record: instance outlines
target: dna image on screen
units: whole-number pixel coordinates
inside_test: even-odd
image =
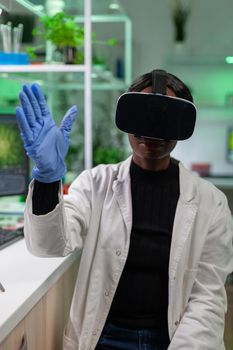
[[[25,153],[21,137],[19,128],[17,124],[16,118],[14,114],[0,114],[0,196],[15,195],[22,194],[26,194],[29,180],[29,160]]]
[[[13,167],[21,166],[24,162],[24,154],[22,142],[17,125],[12,124],[8,123],[10,124],[0,124],[0,168],[3,169],[7,169]]]

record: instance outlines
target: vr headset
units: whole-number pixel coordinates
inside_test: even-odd
[[[116,108],[115,122],[117,127],[122,131],[128,133],[133,134],[137,137],[144,137],[168,140],[184,140],[190,138],[194,130],[196,119],[196,109],[193,103],[181,98],[166,95],[167,81],[167,75],[166,71],[160,70],[154,70],[152,73],[152,93],[136,92],[129,92],[125,93],[119,97]]]

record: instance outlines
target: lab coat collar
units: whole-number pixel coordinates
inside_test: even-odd
[[[171,161],[177,163],[179,167],[180,189],[180,196],[182,201],[188,203],[189,203],[193,200],[198,200],[198,193],[197,188],[196,181],[193,181],[196,177],[190,173],[183,165],[181,162],[171,157]],[[121,163],[118,174],[117,181],[122,182],[124,182],[129,176],[129,172],[130,166],[132,159],[132,154],[131,156]],[[192,181],[190,181],[191,179],[192,176]]]
[[[197,178],[196,176],[192,174],[185,168],[181,162],[179,162],[179,166],[180,190],[180,198],[184,203],[188,203],[190,204],[191,202],[196,203],[198,202],[198,193]]]

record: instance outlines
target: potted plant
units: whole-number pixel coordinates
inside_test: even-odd
[[[186,34],[185,30],[187,21],[190,14],[190,3],[183,4],[185,3],[181,1],[183,0],[172,0],[172,17],[174,25],[175,31],[175,41],[178,42],[182,42],[185,40]]]
[[[126,153],[124,149],[120,149],[113,146],[106,147],[102,147],[100,146],[94,150],[94,155],[93,159],[94,165],[102,164],[106,164],[115,163],[119,162],[125,159]]]
[[[46,41],[50,41],[58,51],[63,53],[65,62],[79,64],[83,63],[84,59],[84,42],[85,38],[84,31],[84,27],[78,24],[74,16],[67,15],[63,12],[59,12],[52,16],[45,16],[41,17],[39,21],[42,25],[42,29],[36,28],[33,31],[33,35],[41,38]],[[112,38],[105,41],[96,40],[95,33],[92,33],[92,39],[93,43],[104,44],[109,46],[113,46],[116,44],[116,40]],[[34,47],[29,47],[27,50],[31,58],[35,58],[37,50],[43,47],[39,45]]]
[[[95,69],[98,70],[104,70],[108,69],[108,62],[109,60],[107,58],[106,50],[103,50],[104,47],[115,47],[113,46],[117,45],[117,41],[115,38],[111,38],[106,40],[98,40],[95,33],[92,33],[92,41],[93,47],[92,45],[93,50],[92,57],[92,63]]]
[[[46,41],[50,41],[57,50],[64,55],[64,59],[66,63],[79,63],[78,61],[84,59],[82,54],[80,59],[78,49],[84,46],[84,28],[78,24],[73,16],[67,15],[63,12],[59,12],[52,16],[47,16],[49,15],[42,16],[39,20],[43,28],[35,28],[33,31],[33,35],[38,37]],[[36,53],[39,49],[44,48],[44,45],[38,45],[34,47],[28,47],[27,51],[32,59],[36,57]]]

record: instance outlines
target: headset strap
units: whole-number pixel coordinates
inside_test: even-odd
[[[163,70],[156,69],[152,71],[152,92],[154,93],[158,93],[166,95],[167,79],[167,72]]]

